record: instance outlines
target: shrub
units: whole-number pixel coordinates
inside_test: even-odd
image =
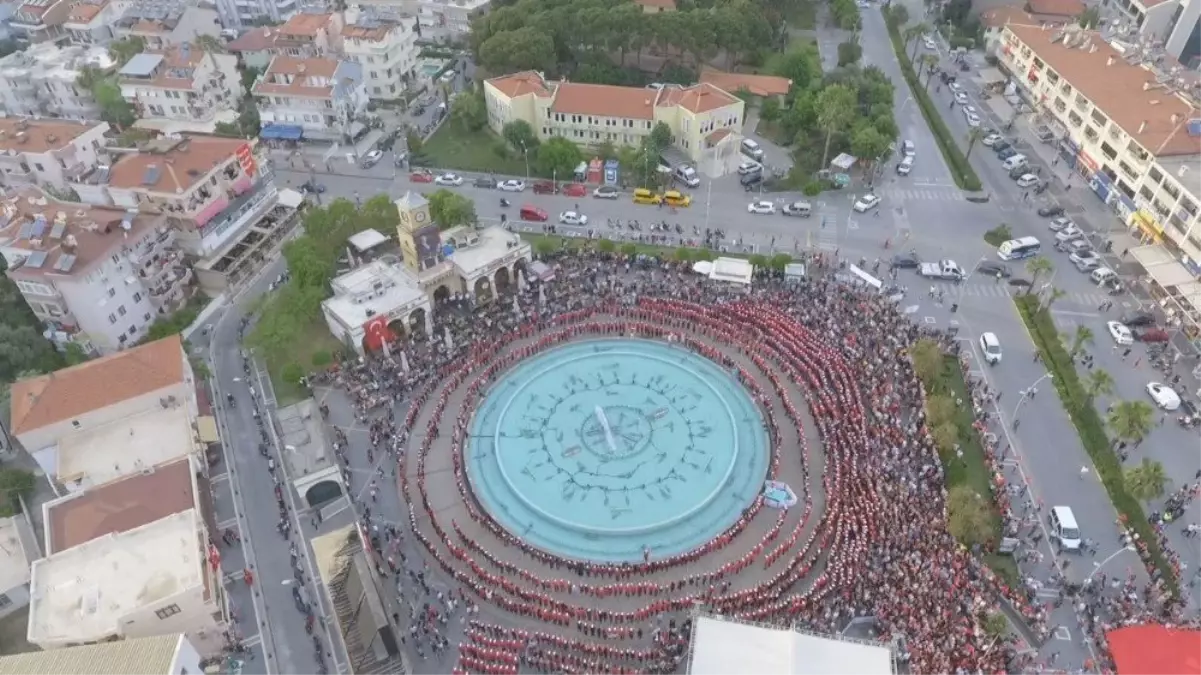
[[[1174,568],[1166,560],[1155,533],[1147,521],[1141,505],[1126,489],[1122,464],[1114,451],[1106,432],[1104,424],[1080,380],[1072,360],[1059,339],[1059,334],[1049,310],[1039,308],[1038,296],[1023,295],[1015,298],[1016,305],[1044,362],[1053,375],[1053,384],[1080,437],[1082,444],[1092,460],[1098,475],[1106,489],[1114,506],[1129,527],[1137,533],[1146,550],[1152,566],[1160,571],[1166,586],[1173,596],[1179,597],[1180,591]]]
[[[803,194],[810,197],[819,195],[823,190],[823,186],[820,181],[812,180],[805,183],[803,187]]]
[[[332,362],[332,355],[327,351],[321,350],[314,353],[311,358],[312,365],[316,368],[321,369],[328,365]]]
[[[1013,239],[1012,232],[1007,224],[1002,224],[987,231],[984,235],[984,240],[991,245],[999,247],[1003,242]]]

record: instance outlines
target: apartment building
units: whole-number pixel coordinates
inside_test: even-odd
[[[1161,42],[1166,38],[1177,12],[1182,5],[1182,0],[1113,0],[1105,5],[1116,29],[1128,31],[1132,34],[1136,33],[1144,38]]]
[[[221,28],[217,12],[186,0],[135,0],[126,6],[115,24],[115,35],[120,38],[140,38],[149,51],[162,51],[187,42],[194,42],[202,35],[219,37]]]
[[[118,72],[122,96],[132,104],[140,119],[139,126],[174,130],[184,126],[187,130],[211,132],[218,121],[232,121],[236,116],[236,108],[241,95],[241,83],[236,56],[205,51],[184,42],[160,52],[145,52],[130,59]]]
[[[351,137],[351,128],[367,111],[368,98],[362,67],[357,63],[329,58],[299,58],[287,56],[275,56],[264,74],[259,76],[252,89],[257,102],[263,126],[274,125],[278,128],[298,127],[304,137],[316,140],[343,141]]]
[[[583,146],[595,146],[606,142],[621,146],[637,146],[660,121],[670,127],[677,148],[693,162],[708,162],[734,148],[733,138],[741,134],[745,106],[741,99],[709,83],[702,83],[687,87],[672,85],[658,89],[597,85],[545,80],[539,73],[529,71],[491,79],[485,82],[485,96],[489,125],[497,133],[501,133],[505,124],[522,119],[543,139],[558,135]]]
[[[144,215],[126,209],[57,201],[46,197],[37,187],[25,187],[0,203],[5,225],[0,230],[0,248],[8,264],[7,272],[36,316],[46,325],[46,335],[60,346],[74,342],[89,353],[109,353],[136,343],[159,317],[180,308],[187,297],[192,274],[173,245],[173,236],[162,216]]]
[[[48,116],[72,119],[100,119],[100,109],[91,92],[78,86],[78,79],[83,67],[110,69],[114,63],[106,48],[98,46],[76,45],[60,46],[52,42],[33,44],[25,50],[14,52],[0,59],[0,110],[8,116]]]
[[[298,12],[308,8],[327,6],[334,4],[323,0],[216,0],[216,6],[221,24],[230,29],[242,29],[249,28],[264,20],[272,24],[278,24],[287,20]]]
[[[398,99],[413,79],[419,50],[416,43],[415,23],[411,18],[407,20],[399,14],[373,8],[363,10],[347,10],[346,15],[346,24],[341,33],[341,40],[345,59],[358,64],[363,70],[367,95],[373,99]]]
[[[73,3],[63,27],[71,43],[84,45],[105,44],[116,38],[116,26],[133,0],[79,0]]]
[[[0,118],[0,186],[11,188],[32,185],[46,186],[58,190],[66,190],[71,182],[107,160],[105,134],[110,130],[106,122],[77,122],[49,119]]]
[[[1187,67],[1196,70],[1201,68],[1201,0],[1181,0],[1165,33],[1164,42],[1165,51]]]
[[[0,619],[27,606],[30,600],[30,568],[33,561],[41,557],[41,551],[33,529],[24,513],[18,513],[12,517],[0,518]]]
[[[465,36],[470,32],[470,23],[473,18],[488,11],[491,0],[352,0],[348,7],[352,11],[357,10],[361,11],[374,10],[384,13],[415,17],[422,37],[428,40],[447,39]]]
[[[104,643],[0,656],[0,673],[25,673],[52,674],[97,672],[99,663],[104,665],[108,673],[137,673],[147,675],[188,675],[202,672],[201,657],[195,646],[183,634],[140,638]]]
[[[1057,28],[1011,24],[1003,30],[999,63],[1025,98],[1058,131],[1060,156],[1086,183],[1141,239],[1161,244],[1194,275],[1201,276],[1201,108],[1189,80],[1141,62],[1139,53],[1125,54],[1104,41],[1098,33],[1073,27]]]
[[[71,7],[69,0],[25,0],[18,5],[7,23],[14,36],[30,43],[36,43],[60,40],[64,34],[63,26]]]
[[[13,434],[49,478],[58,481],[60,473],[59,445],[62,440],[108,427],[117,422],[146,414],[181,409],[194,421],[200,412],[194,375],[180,336],[175,335],[46,374],[20,380],[11,386],[10,407]],[[142,470],[129,461],[123,467],[101,466],[104,476],[75,467],[69,474],[103,479],[100,484]],[[79,453],[78,460],[87,463],[86,453]],[[91,487],[80,482],[79,488]]]
[[[341,30],[344,24],[342,15],[333,13],[311,12],[302,12],[292,16],[283,25],[271,27],[258,27],[250,29],[225,45],[230,53],[237,54],[245,66],[264,69],[270,64],[271,58],[277,55],[305,58],[332,56],[341,50]]]

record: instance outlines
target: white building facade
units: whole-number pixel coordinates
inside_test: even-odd
[[[258,105],[262,124],[297,127],[302,130],[304,137],[316,140],[346,140],[351,134],[351,126],[367,112],[368,97],[361,66],[357,63],[324,58],[300,58],[276,56],[266,71],[257,80],[252,90]]]
[[[78,76],[85,66],[107,69],[114,64],[105,48],[76,45],[60,46],[50,41],[32,45],[28,49],[12,53],[0,60],[0,108],[8,116],[49,116],[73,119],[99,119],[100,109],[91,92],[78,86]]]
[[[362,11],[347,11],[347,24],[342,30],[342,45],[346,59],[359,65],[362,69],[367,95],[373,99],[394,99],[399,98],[413,78],[419,51],[416,42],[417,37],[412,18],[406,19],[397,14],[374,9]]]
[[[229,121],[235,118],[241,87],[236,56],[203,51],[186,42],[161,53],[146,52],[133,57],[119,72],[122,96],[133,105],[140,118],[139,125],[148,126],[148,117],[165,122],[171,121],[214,125],[219,121]]]
[[[0,186],[12,188],[28,185],[38,185],[60,191],[69,188],[71,182],[108,160],[105,134],[110,130],[107,122],[72,122],[61,120],[17,118],[0,119]]]

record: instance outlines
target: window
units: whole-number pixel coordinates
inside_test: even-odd
[[[72,423],[72,427],[78,430],[81,426],[80,422],[77,420],[73,420]]]
[[[1158,184],[1162,181],[1163,175],[1157,167],[1153,167],[1148,171],[1148,176],[1151,181]]]
[[[108,320],[110,321],[110,324],[114,324],[118,321],[116,315],[110,313],[108,316]]]
[[[125,316],[127,312],[123,304],[118,309],[118,314],[121,316]]]
[[[128,335],[129,334],[131,338],[137,334],[137,327],[133,325],[131,325],[128,331]]]
[[[180,607],[176,604],[172,604],[155,611],[156,615],[161,621],[171,616],[181,613]]]
[[[1101,151],[1108,159],[1113,160],[1116,158],[1117,153],[1115,149],[1106,142],[1101,144]],[[1091,131],[1091,128],[1088,130]]]
[[[108,297],[114,297],[115,295],[115,289],[113,288],[109,288],[108,287],[107,292]]]
[[[1108,124],[1108,119],[1098,111],[1094,109],[1090,116],[1093,122],[1097,124],[1098,127],[1103,128]]]
[[[137,303],[141,302],[141,297],[140,293],[135,293],[133,297],[133,302]]]
[[[152,315],[149,313],[145,313],[144,316],[144,320],[149,322],[151,319]]]

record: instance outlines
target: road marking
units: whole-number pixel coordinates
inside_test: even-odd
[[[933,324],[937,322],[936,318],[932,316],[925,316],[923,319],[924,323],[931,324]]]
[[[920,309],[920,305],[911,305],[904,308],[903,311],[904,314],[909,315],[915,314]]]
[[[214,484],[218,482],[225,481],[229,480],[229,476],[228,472],[211,477],[210,480],[210,484]]]
[[[1073,316],[1089,318],[1097,318],[1101,316],[1100,314],[1093,312],[1085,312],[1065,310],[1052,309],[1050,314],[1056,315]]]
[[[242,642],[243,646],[248,647],[253,647],[258,645],[262,643],[261,634],[254,634],[256,635],[243,639]]]
[[[1056,599],[1060,597],[1061,593],[1058,589],[1040,588],[1036,593],[1037,597],[1048,599]],[[1061,638],[1064,639],[1070,639],[1070,634],[1068,638]]]
[[[224,530],[229,528],[238,526],[238,521],[236,517],[234,517],[218,523],[217,524],[218,529]]]
[[[1062,641],[1070,641],[1072,638],[1070,630],[1067,627],[1061,626],[1056,629],[1054,635],[1054,639]]]
[[[852,218],[848,218],[847,222],[847,226],[849,230],[855,230],[859,229],[859,225],[858,221]]]

